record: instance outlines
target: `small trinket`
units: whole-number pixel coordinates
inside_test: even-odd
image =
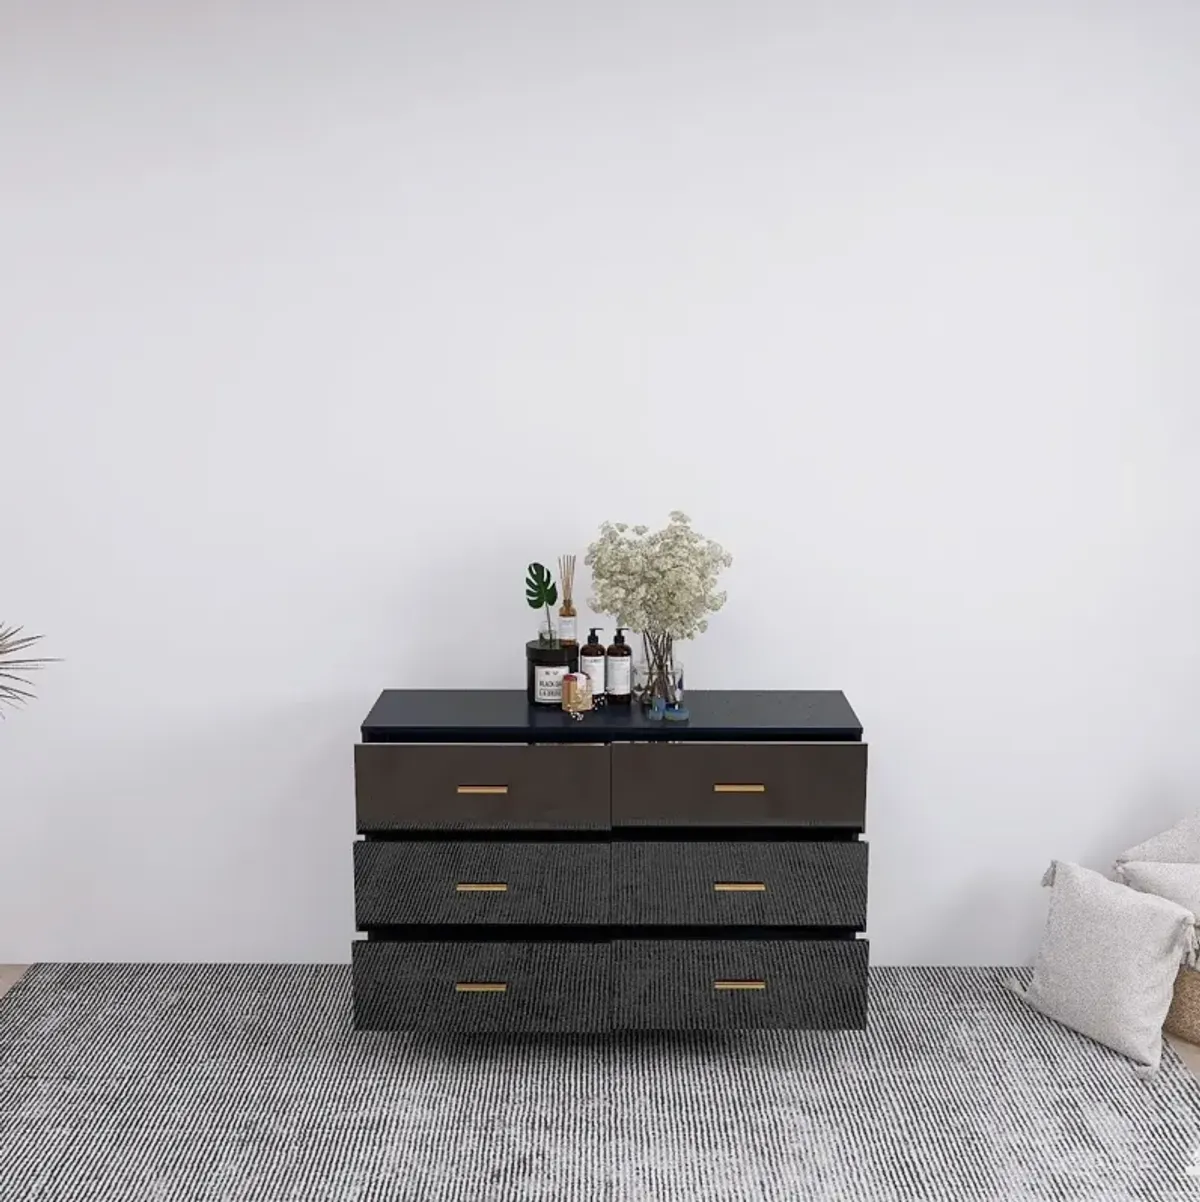
[[[574,718],[581,721],[584,713],[594,708],[594,699],[591,679],[585,672],[573,672],[565,675],[562,682],[562,708]]]

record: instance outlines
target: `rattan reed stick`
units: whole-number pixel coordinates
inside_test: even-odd
[[[562,600],[564,604],[573,604],[573,583],[576,559],[575,554],[559,556],[559,574],[562,585]]]

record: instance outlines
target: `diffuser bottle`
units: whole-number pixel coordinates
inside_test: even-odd
[[[569,600],[564,602],[559,611],[558,636],[561,643],[567,646],[577,644],[577,618],[575,608]]]
[[[563,646],[577,646],[577,616],[573,601],[573,583],[576,557],[572,555],[560,556],[559,562],[560,578],[562,585],[562,602],[559,612],[558,639]]]
[[[606,657],[606,693],[608,705],[626,706],[631,704],[632,688],[632,650],[626,643],[624,637],[624,628],[618,627],[614,636],[614,640],[607,650]]]

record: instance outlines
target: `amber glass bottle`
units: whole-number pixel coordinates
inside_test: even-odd
[[[605,703],[606,677],[606,652],[599,640],[598,632],[599,628],[591,628],[588,640],[580,649],[579,658],[580,670],[587,675],[591,681],[594,701],[594,705],[601,706]]]
[[[564,646],[577,646],[577,616],[573,601],[573,582],[576,556],[566,555],[559,558],[560,578],[562,585],[562,604],[559,610],[559,631],[558,636],[560,644]]]
[[[561,606],[559,612],[559,642],[564,646],[572,646],[577,644],[577,620],[576,611],[571,601],[567,600]]]
[[[631,704],[632,688],[632,650],[626,643],[624,637],[624,628],[617,628],[613,642],[606,651],[606,695],[608,705],[618,706]]]

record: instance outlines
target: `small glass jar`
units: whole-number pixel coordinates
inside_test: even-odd
[[[594,708],[594,699],[591,679],[586,673],[579,671],[564,675],[562,687],[562,709],[578,720],[587,712]]]

